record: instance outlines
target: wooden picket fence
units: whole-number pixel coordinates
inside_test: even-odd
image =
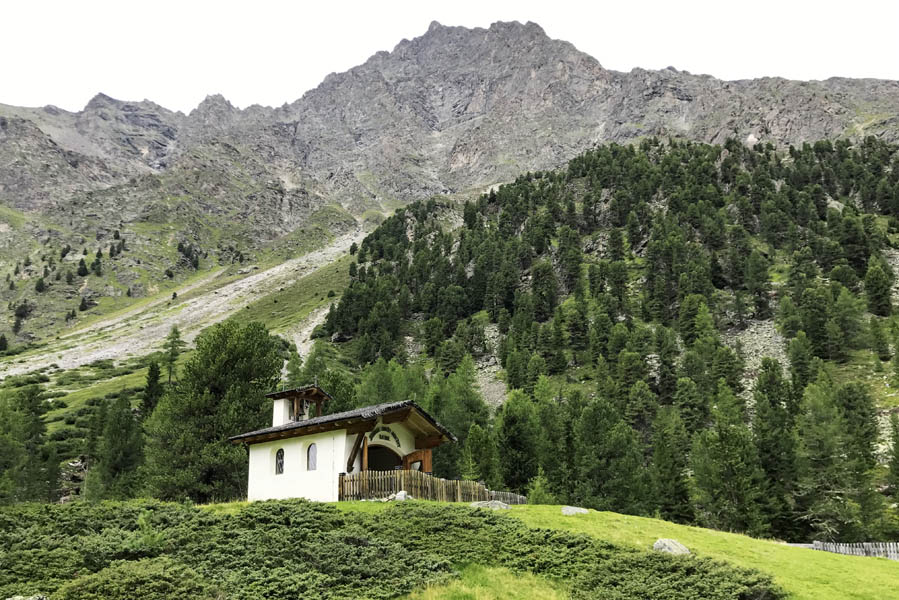
[[[875,542],[855,543],[835,543],[815,541],[812,545],[813,549],[834,553],[857,556],[878,557],[899,561],[899,542],[893,542],[879,543]]]
[[[527,504],[527,497],[509,492],[488,490],[484,485],[476,481],[458,480],[449,480],[435,477],[427,473],[414,470],[396,470],[392,471],[360,471],[355,473],[339,475],[339,501],[382,499],[401,491],[405,491],[415,499],[449,502],[466,502],[498,500],[508,504]]]

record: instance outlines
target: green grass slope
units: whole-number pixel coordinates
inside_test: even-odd
[[[773,541],[756,539],[741,535],[676,524],[660,520],[591,510],[588,515],[562,516],[560,506],[527,506],[512,506],[509,513],[532,528],[543,528],[584,534],[615,545],[647,549],[659,538],[676,538],[698,556],[723,560],[741,567],[756,569],[773,576],[775,581],[795,600],[883,600],[899,597],[899,564],[883,559],[846,556],[797,548]],[[495,575],[499,582],[510,574],[500,571],[488,573],[481,569],[463,571],[461,579],[448,585],[436,587],[413,597],[431,600],[454,600],[458,598],[476,598],[486,600],[492,598],[517,597],[506,595],[505,585],[494,586],[488,581]],[[546,581],[521,582],[526,589],[534,588],[534,595],[521,598],[555,598],[559,588]],[[381,503],[340,503],[337,508],[348,511],[378,512],[387,506]]]

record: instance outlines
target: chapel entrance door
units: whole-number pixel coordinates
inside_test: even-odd
[[[386,446],[376,445],[370,445],[368,448],[368,469],[374,471],[391,471],[403,464],[402,457]]]

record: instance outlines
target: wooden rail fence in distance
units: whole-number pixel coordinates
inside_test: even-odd
[[[854,543],[835,543],[815,541],[812,546],[815,550],[819,550],[846,555],[874,557],[879,557],[899,561],[899,542],[876,542]]]
[[[355,473],[339,475],[339,501],[382,499],[401,491],[405,491],[415,499],[449,502],[466,502],[498,500],[508,504],[527,504],[527,497],[509,492],[491,491],[479,482],[463,480],[448,480],[436,477],[420,471],[410,470],[395,470],[393,471],[360,471]]]

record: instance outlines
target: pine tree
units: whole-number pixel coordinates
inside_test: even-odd
[[[79,307],[79,311],[83,312],[89,309],[89,305],[88,304],[86,296],[82,296],[80,302]]]
[[[83,258],[81,258],[78,265],[77,272],[78,276],[83,277],[88,276],[89,272],[88,268]]]
[[[879,263],[872,260],[869,264],[865,277],[865,290],[868,306],[868,310],[876,315],[883,316],[889,316],[892,310],[891,301],[891,288],[889,278]]]
[[[890,433],[891,435],[887,479],[888,489],[893,498],[899,498],[899,414],[893,412],[890,417]]]
[[[513,390],[504,404],[498,417],[497,436],[501,473],[504,484],[510,491],[525,492],[529,482],[537,473],[537,459],[536,455],[537,429],[533,405],[524,393]]]
[[[142,459],[142,439],[140,427],[134,417],[128,399],[123,393],[117,398],[111,401],[105,413],[105,420],[98,446],[96,460],[89,472],[89,480],[85,485],[90,499],[125,499],[133,496],[137,489],[137,469]]]
[[[43,277],[40,277],[36,282],[35,287],[35,291],[38,293],[43,293],[46,289],[46,285],[45,281]]]
[[[797,455],[798,475],[797,511],[800,519],[814,539],[825,540],[840,539],[851,531],[859,521],[857,506],[851,502],[852,478],[852,468],[845,456],[846,435],[843,421],[832,391],[825,385],[815,383],[808,386],[803,397],[802,410],[798,420],[799,443]]]
[[[719,390],[711,428],[697,434],[692,441],[691,466],[694,474],[695,492],[694,500],[699,522],[711,528],[761,535],[767,530],[768,524],[765,518],[765,480],[751,432],[743,420],[742,409],[726,385],[721,384]]]
[[[886,361],[890,359],[891,355],[888,341],[878,318],[871,315],[869,322],[869,335],[871,342],[871,348],[877,354],[879,361]]]
[[[609,510],[631,514],[640,514],[644,512],[647,504],[648,477],[643,466],[643,453],[635,433],[621,418],[611,403],[599,397],[588,402],[581,413],[575,428],[576,445],[575,450],[576,479],[575,498],[584,505],[599,510]]]
[[[8,342],[5,334],[0,334],[0,352],[4,352],[7,351],[8,347]]]
[[[549,489],[549,483],[541,465],[538,469],[537,475],[528,483],[527,494],[528,504],[543,505],[549,505],[556,504],[557,500]]]
[[[678,409],[687,431],[692,434],[705,427],[709,419],[709,403],[700,394],[694,381],[687,377],[682,377],[677,380],[674,400],[674,404]]]
[[[197,338],[196,349],[186,363],[177,386],[169,389],[145,423],[147,434],[145,472],[148,493],[163,499],[180,499],[188,497],[199,503],[238,497],[246,493],[246,451],[229,443],[227,438],[247,430],[265,426],[269,422],[271,406],[263,396],[277,385],[283,363],[279,350],[280,344],[261,324],[253,322],[242,326],[235,320],[228,320],[208,328]]]
[[[846,433],[846,442],[850,451],[850,459],[857,461],[865,468],[871,468],[876,465],[875,449],[878,437],[877,411],[874,400],[864,383],[857,382],[850,382],[840,386],[835,390],[834,401],[840,410]]]
[[[689,454],[689,437],[676,407],[661,407],[653,425],[653,453],[650,473],[653,485],[653,496],[656,500],[656,507],[663,519],[684,523],[692,520],[692,507],[690,502],[687,472],[687,458]]]
[[[644,443],[648,444],[651,436],[652,423],[659,406],[658,399],[644,380],[638,380],[629,388],[624,414],[631,427],[640,434]]]
[[[811,379],[812,373],[813,350],[811,344],[806,336],[805,332],[800,330],[794,339],[790,341],[788,348],[788,356],[790,361],[792,384],[793,390],[797,397],[801,397],[802,392]]]
[[[149,365],[144,388],[141,399],[141,416],[145,419],[152,413],[163,393],[164,389],[161,382],[161,370],[157,361],[153,360]]]
[[[783,537],[793,537],[795,530],[793,515],[793,496],[796,484],[796,441],[793,413],[790,408],[794,398],[787,381],[784,377],[779,362],[767,357],[762,360],[761,368],[753,391],[754,401],[754,416],[752,428],[761,467],[765,474],[768,485],[766,497],[768,505],[766,511],[775,535]]]
[[[755,310],[755,314],[757,318],[763,318],[767,317],[769,312],[768,291],[769,284],[768,277],[768,262],[758,250],[753,250],[747,261],[744,283],[748,293],[753,299]]]
[[[186,343],[182,340],[180,332],[177,325],[173,325],[163,344],[163,357],[162,361],[167,373],[168,380],[168,384],[171,385],[176,369],[176,363]]]
[[[537,320],[544,321],[551,317],[556,307],[558,296],[558,283],[552,265],[546,261],[539,261],[532,266],[532,292],[534,299],[534,309]]]

